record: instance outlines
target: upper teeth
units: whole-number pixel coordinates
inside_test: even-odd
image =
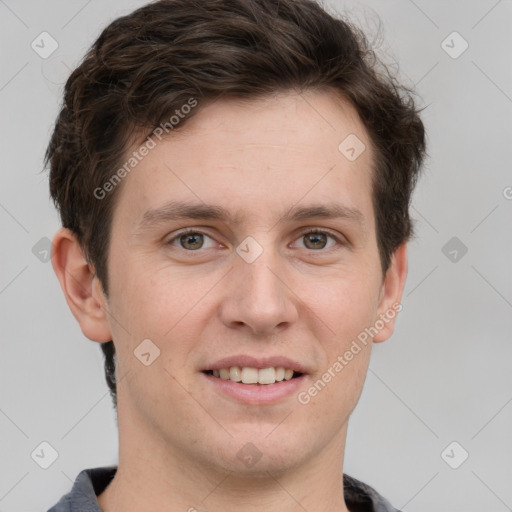
[[[282,367],[273,368],[273,367],[261,369],[246,367],[241,368],[236,366],[228,368],[223,368],[219,370],[213,370],[213,375],[225,380],[231,380],[235,382],[241,382],[245,384],[271,384],[285,380],[290,380],[295,372],[291,369],[286,369]]]

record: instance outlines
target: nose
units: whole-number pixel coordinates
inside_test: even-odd
[[[229,274],[229,284],[220,306],[220,317],[225,326],[231,329],[245,330],[252,335],[261,336],[268,336],[279,333],[294,323],[298,318],[298,299],[288,281],[284,267],[271,249],[265,248],[260,256],[250,264],[236,254],[233,268]]]

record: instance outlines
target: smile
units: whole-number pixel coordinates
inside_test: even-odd
[[[291,369],[282,367],[275,367],[261,368],[232,366],[232,367],[209,370],[205,371],[206,374],[225,380],[229,380],[234,382],[252,385],[270,385],[278,382],[287,381],[301,376],[302,374]]]

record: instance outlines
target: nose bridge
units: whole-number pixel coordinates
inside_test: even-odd
[[[237,248],[237,252],[231,277],[233,284],[230,295],[226,300],[223,309],[223,321],[231,325],[245,324],[254,332],[269,333],[277,328],[294,321],[297,315],[291,293],[287,286],[282,265],[271,238],[272,237],[260,237],[257,242],[255,238],[247,237]]]
[[[251,296],[253,301],[257,301],[260,297],[265,299],[266,301],[278,299],[282,292],[281,288],[283,285],[282,280],[279,276],[279,266],[276,262],[276,258],[272,253],[273,249],[265,249],[262,254],[251,263],[246,262],[245,260],[237,262],[236,266],[238,270],[241,284],[244,289],[246,296]]]

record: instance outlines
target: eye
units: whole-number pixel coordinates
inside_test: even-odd
[[[315,251],[325,249],[329,249],[336,245],[341,243],[339,239],[333,234],[327,231],[321,230],[312,230],[302,233],[298,240],[304,240],[304,247],[307,249],[313,250]],[[333,242],[328,246],[329,241],[329,237]]]
[[[171,238],[166,244],[183,249],[189,252],[199,251],[201,249],[206,249],[215,247],[216,242],[207,234],[195,229],[188,229],[180,232]],[[301,248],[303,248],[314,251],[319,251],[331,248],[342,243],[337,236],[328,231],[318,229],[314,229],[301,234],[298,240],[303,240],[304,242]],[[208,246],[208,240],[210,241]]]
[[[190,230],[183,231],[179,233],[169,240],[167,243],[169,245],[177,246],[188,251],[196,251],[200,249],[209,248],[215,246],[215,242],[211,237],[206,234],[196,230],[188,229]],[[212,242],[209,247],[205,247],[205,239],[208,239]]]

